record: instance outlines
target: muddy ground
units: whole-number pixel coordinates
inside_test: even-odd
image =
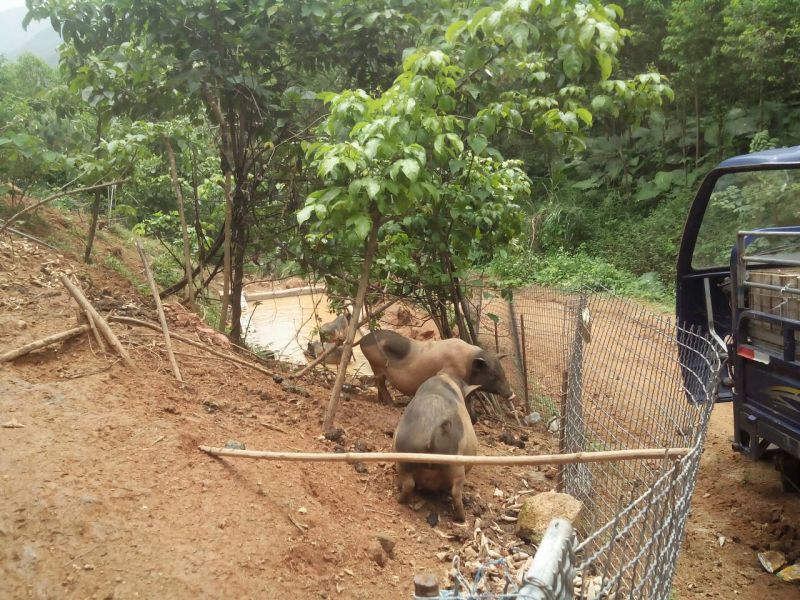
[[[355,391],[342,403],[338,423],[345,435],[338,442],[321,439],[319,421],[330,390],[326,379],[318,376],[288,383],[177,343],[178,358],[186,384],[173,380],[158,335],[151,331],[114,325],[138,366],[130,371],[86,335],[0,366],[0,424],[12,422],[24,427],[0,427],[0,598],[252,597],[257,598],[409,598],[414,574],[427,569],[444,576],[454,551],[469,559],[512,553],[520,569],[533,549],[514,538],[511,506],[530,493],[552,488],[552,472],[545,469],[476,468],[467,480],[467,525],[455,525],[447,498],[421,498],[409,507],[396,503],[393,464],[370,463],[358,469],[346,464],[304,464],[212,458],[196,449],[199,444],[222,445],[233,439],[253,449],[331,451],[338,445],[345,449],[388,450],[401,408],[377,404],[372,390]],[[730,450],[730,406],[715,407],[674,590],[675,598],[798,598],[800,591],[761,570],[755,553],[769,544],[794,539],[800,519],[800,497],[782,493],[777,473],[766,463],[750,463]],[[74,303],[56,281],[59,271],[74,272],[97,308],[154,321],[153,310],[126,278],[104,266],[85,267],[69,255],[4,236],[0,240],[0,351],[69,327],[76,322]],[[500,426],[486,420],[475,426],[485,454],[508,454],[517,451],[499,441]],[[100,242],[98,257],[112,253],[134,273],[140,271],[121,241],[107,234]],[[530,430],[527,452],[542,453],[557,447],[557,439],[542,428]],[[375,543],[381,533],[396,543],[389,556]],[[186,327],[182,332],[197,339],[198,332]]]

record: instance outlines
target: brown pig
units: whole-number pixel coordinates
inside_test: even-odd
[[[477,455],[478,443],[465,403],[465,398],[479,386],[469,386],[464,381],[446,374],[441,373],[430,378],[421,385],[403,414],[394,435],[393,448],[394,452],[463,455]],[[463,488],[466,474],[471,470],[471,465],[455,465],[397,462],[397,469],[400,492],[399,502],[408,503],[413,490],[451,491],[455,518],[460,521],[464,521]]]
[[[323,342],[329,342],[333,343],[338,342],[344,342],[346,336],[346,332],[349,322],[350,315],[349,310],[346,309],[344,313],[339,315],[332,321],[320,325],[319,330],[320,337]]]
[[[383,330],[370,333],[360,340],[359,344],[375,375],[379,400],[386,402],[392,402],[386,384],[386,379],[402,393],[408,396],[414,395],[422,383],[441,371],[464,381],[471,385],[479,385],[482,391],[497,394],[511,401],[515,396],[508,383],[499,356],[459,339],[451,339],[422,342],[407,338],[393,331]]]
[[[307,347],[305,354],[312,359],[317,358],[336,345],[333,343],[327,342],[323,343],[316,341],[309,341]],[[342,356],[342,347],[338,346],[322,361],[326,364],[334,364],[338,365]],[[352,355],[350,360],[353,360]]]

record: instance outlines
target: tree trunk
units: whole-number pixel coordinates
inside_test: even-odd
[[[88,235],[86,248],[84,256],[84,263],[91,263],[91,256],[99,217],[100,205],[102,198],[102,192],[99,188],[95,193],[94,201],[92,211],[92,217],[89,234]],[[99,154],[99,144],[101,140],[103,120],[101,113],[98,110],[96,124],[95,147],[95,155]]]
[[[358,325],[358,317],[363,309],[371,267],[377,246],[377,236],[380,225],[380,216],[377,211],[373,211],[372,218],[372,226],[366,242],[364,258],[352,316],[349,323],[345,341],[342,348],[342,355],[338,369],[337,375],[323,422],[323,431],[329,430],[333,425],[341,391],[345,378],[347,369],[352,353],[352,347]]]
[[[200,275],[203,268],[208,265],[211,259],[223,246],[224,234],[224,225],[223,228],[218,232],[203,261],[193,269],[193,276],[197,276]],[[180,291],[186,284],[185,276],[184,278],[161,292],[159,296],[163,299]],[[205,283],[204,287],[209,284]]]
[[[241,186],[237,186],[237,191],[234,195],[233,201],[231,225],[230,248],[232,260],[230,282],[231,330],[230,335],[232,342],[238,345],[242,345],[241,314],[241,300],[243,288],[244,268],[244,259],[247,240],[247,216],[248,198]]]
[[[231,196],[231,173],[226,171],[224,184],[225,208],[224,239],[223,246],[223,291],[222,304],[218,326],[219,331],[224,332],[226,328],[230,299],[231,271],[231,232],[232,210],[233,202]]]
[[[193,309],[195,300],[192,262],[191,257],[191,246],[188,235],[188,228],[184,208],[184,199],[178,174],[173,148],[169,137],[164,138],[170,170],[172,182],[176,198],[181,227],[183,247],[184,270],[187,283],[184,293],[186,303],[188,307]]]
[[[198,246],[198,259],[200,264],[206,263],[206,237],[202,226],[200,214],[200,203],[198,189],[197,173],[196,156],[193,148],[191,153],[192,161],[192,181],[193,197],[194,219],[194,226],[196,234]]]

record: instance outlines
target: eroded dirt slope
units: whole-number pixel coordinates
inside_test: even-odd
[[[513,538],[513,524],[500,519],[517,493],[548,490],[552,483],[541,470],[493,468],[472,471],[467,483],[467,525],[454,525],[446,498],[424,498],[410,507],[395,502],[394,465],[371,463],[361,472],[346,464],[307,464],[215,459],[197,450],[198,444],[221,445],[233,439],[253,449],[332,451],[335,443],[319,438],[319,419],[330,392],[323,380],[307,379],[291,385],[176,343],[185,385],[172,379],[159,333],[113,325],[139,366],[131,372],[86,336],[0,366],[0,424],[13,420],[24,427],[0,430],[0,598],[122,597],[384,598],[409,597],[414,573],[426,568],[443,575],[453,551],[472,548],[477,525],[492,542],[484,551],[534,551]],[[59,271],[75,271],[89,297],[100,309],[153,319],[152,312],[133,287],[117,275],[22,241],[2,238],[0,282],[0,347],[4,350],[72,326],[76,322],[73,302],[56,281]],[[346,433],[340,443],[346,449],[387,450],[401,409],[377,404],[372,393],[355,395],[341,405],[339,423]],[[513,450],[497,441],[500,429],[481,423],[477,428],[483,453],[508,453]],[[548,452],[558,440],[543,431],[533,432],[527,446],[531,452]],[[384,533],[396,543],[392,556],[375,556],[376,535]],[[436,528],[427,522],[436,515]]]

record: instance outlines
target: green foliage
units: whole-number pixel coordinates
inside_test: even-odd
[[[665,304],[671,303],[671,294],[654,274],[645,274],[638,277],[617,267],[602,259],[591,256],[584,251],[570,253],[559,251],[544,255],[525,250],[518,250],[506,257],[496,259],[492,262],[490,271],[501,287],[514,288],[535,284],[573,291],[580,290],[609,291],[619,295],[636,297]]]

